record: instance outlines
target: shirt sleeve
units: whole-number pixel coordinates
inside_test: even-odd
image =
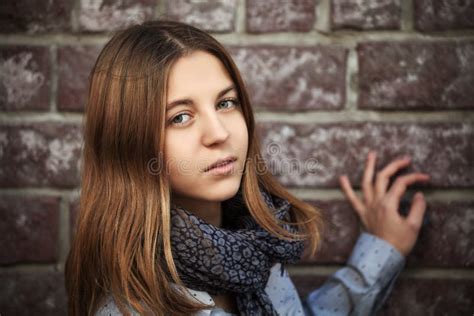
[[[310,292],[302,301],[303,307],[306,315],[374,315],[381,307],[393,287],[395,281],[405,264],[405,257],[388,242],[364,231],[358,239],[346,266],[340,269],[330,276],[328,280],[321,287]]]

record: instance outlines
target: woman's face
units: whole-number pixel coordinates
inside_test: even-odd
[[[207,201],[223,201],[235,195],[239,188],[245,164],[248,146],[248,133],[245,120],[240,106],[237,91],[232,88],[233,82],[219,59],[210,54],[203,51],[196,51],[189,55],[181,58],[172,66],[168,79],[165,148],[165,160],[168,166],[170,182],[174,196]],[[214,170],[204,171],[218,160],[234,156],[236,159],[230,172],[218,174]],[[177,100],[188,100],[176,103]]]

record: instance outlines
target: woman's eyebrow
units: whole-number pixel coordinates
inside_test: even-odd
[[[192,100],[188,99],[179,99],[181,100],[176,100],[172,102],[169,103],[166,108],[166,111],[168,111],[174,107],[182,104],[189,105],[187,104],[192,104]],[[218,99],[227,93],[232,90],[235,90],[235,86],[233,83],[232,85],[224,89],[217,94],[216,99],[217,100]]]

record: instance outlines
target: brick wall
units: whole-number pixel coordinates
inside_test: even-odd
[[[338,188],[337,175],[347,173],[358,190],[368,149],[378,149],[377,169],[404,153],[412,154],[413,162],[409,171],[423,171],[432,175],[431,184],[422,187],[428,202],[428,220],[381,315],[471,315],[474,311],[474,124],[474,0],[389,0],[381,1],[335,0],[239,1],[129,0],[63,0],[39,1],[17,0],[0,4],[0,233],[0,315],[64,315],[66,307],[63,273],[78,195],[82,116],[88,73],[100,49],[114,30],[133,23],[166,15],[208,30],[231,50],[248,86],[256,111],[266,158],[278,169],[282,160],[306,161],[314,158],[317,162],[317,169],[277,173],[281,182],[300,197],[324,209],[330,221],[321,254],[288,269],[302,296],[318,286],[326,277],[344,264],[358,235],[359,225],[355,214]]]

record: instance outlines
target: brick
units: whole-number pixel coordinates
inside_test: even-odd
[[[218,1],[204,0],[200,1],[182,0],[166,0],[165,3],[166,18],[186,23],[209,32],[224,33],[233,32],[235,29],[236,13],[238,1],[236,0],[222,0]]]
[[[472,314],[474,303],[474,281],[467,279],[416,279],[401,277],[396,282],[393,290],[383,307],[380,311],[379,315],[395,316],[396,315],[468,315]]]
[[[333,0],[331,3],[331,24],[333,29],[351,28],[358,29],[400,29],[401,23],[401,0],[387,0],[381,1],[361,0]]]
[[[6,111],[36,110],[40,111],[49,110],[50,82],[50,71],[49,52],[47,47],[21,46],[0,46],[0,110]]]
[[[426,212],[427,221],[422,227],[416,244],[412,251],[407,258],[407,267],[456,268],[471,268],[474,264],[474,202],[451,201],[447,202],[428,201]],[[349,201],[344,201],[332,200],[328,201],[310,201],[321,210],[325,218],[322,247],[312,258],[303,257],[300,263],[304,264],[313,263],[345,263],[348,259],[359,234],[359,220]],[[406,197],[411,205],[411,199],[407,193]]]
[[[65,188],[69,188],[77,186],[79,182],[79,162],[82,138],[82,131],[78,124],[47,122],[40,123],[4,124],[0,127],[0,165],[9,167],[0,169],[0,187],[21,187],[25,186],[40,187],[49,186]]]
[[[92,69],[102,47],[98,46],[65,46],[58,49],[58,97],[57,108],[63,111],[83,111],[87,99],[89,83],[89,76]]]
[[[299,187],[339,187],[338,176],[346,173],[354,187],[359,188],[369,149],[375,149],[379,153],[376,162],[376,171],[380,170],[390,162],[404,154],[411,154],[413,163],[401,173],[423,172],[431,175],[430,183],[416,183],[408,188],[426,188],[472,187],[474,183],[474,171],[471,164],[474,159],[474,143],[470,140],[474,138],[474,125],[466,123],[399,123],[359,122],[311,124],[267,122],[259,122],[257,127],[263,156],[267,162],[268,168],[278,179],[284,185]]]
[[[323,237],[321,247],[313,257],[306,256],[302,258],[301,263],[345,263],[349,257],[357,238],[359,234],[358,218],[354,210],[352,210],[349,204],[342,201],[333,200],[323,201],[306,201],[321,209],[324,219],[324,223],[322,235]]]
[[[363,43],[357,46],[359,65],[359,107],[365,109],[407,110],[412,109],[428,109],[432,110],[453,109],[474,109],[474,103],[474,48],[474,42],[446,41],[438,42],[389,42]]]
[[[59,198],[53,197],[2,196],[0,200],[0,230],[2,234],[0,241],[0,264],[9,264],[21,262],[55,262],[58,257],[57,249],[58,239],[58,234]]]
[[[422,31],[436,31],[462,29],[470,29],[474,28],[474,1],[472,0],[457,1],[447,0],[413,0],[414,8],[415,29]]]
[[[416,245],[407,259],[407,266],[441,267],[452,268],[470,268],[474,267],[474,202],[451,201],[445,202],[434,201],[428,203],[427,207],[428,223],[420,232]]]
[[[268,109],[278,111],[300,111],[321,109],[330,110],[342,109],[345,102],[345,93],[346,49],[336,46],[296,47],[279,47],[267,45],[244,47],[228,47],[246,83],[253,106],[258,109]]]
[[[2,1],[0,4],[0,33],[24,33],[35,34],[39,33],[67,31],[71,29],[70,21],[71,19],[71,13],[73,6],[73,0],[51,0],[47,1],[25,0],[19,0],[17,1]]]
[[[104,4],[102,0],[80,0],[79,19],[80,30],[88,32],[107,31],[112,31],[128,27],[135,24],[139,24],[145,21],[153,19],[154,15],[156,0],[108,0]]]
[[[0,309],[3,315],[15,315],[19,316],[40,315],[67,315],[67,298],[64,283],[63,272],[41,272],[37,271],[25,272],[5,272],[0,272],[0,284],[3,284],[0,288]]]
[[[312,0],[290,0],[286,1],[276,0],[266,1],[246,0],[246,28],[248,33],[264,33],[288,31],[305,32],[312,30],[315,20],[315,2]]]
[[[472,311],[472,307],[474,303],[472,294],[474,290],[474,281],[467,279],[421,279],[404,277],[402,272],[402,276],[397,279],[393,288],[386,301],[377,315],[469,315]],[[302,300],[311,292],[322,286],[329,278],[321,275],[290,274],[291,278]]]
[[[327,277],[323,275],[313,275],[297,274],[289,272],[290,277],[296,288],[301,298],[305,298],[310,292],[322,286],[327,279]]]
[[[78,220],[79,204],[80,201],[79,198],[77,198],[69,202],[69,207],[70,213],[69,211],[70,217],[70,238],[71,238],[75,235],[76,227],[77,227],[76,222]]]

